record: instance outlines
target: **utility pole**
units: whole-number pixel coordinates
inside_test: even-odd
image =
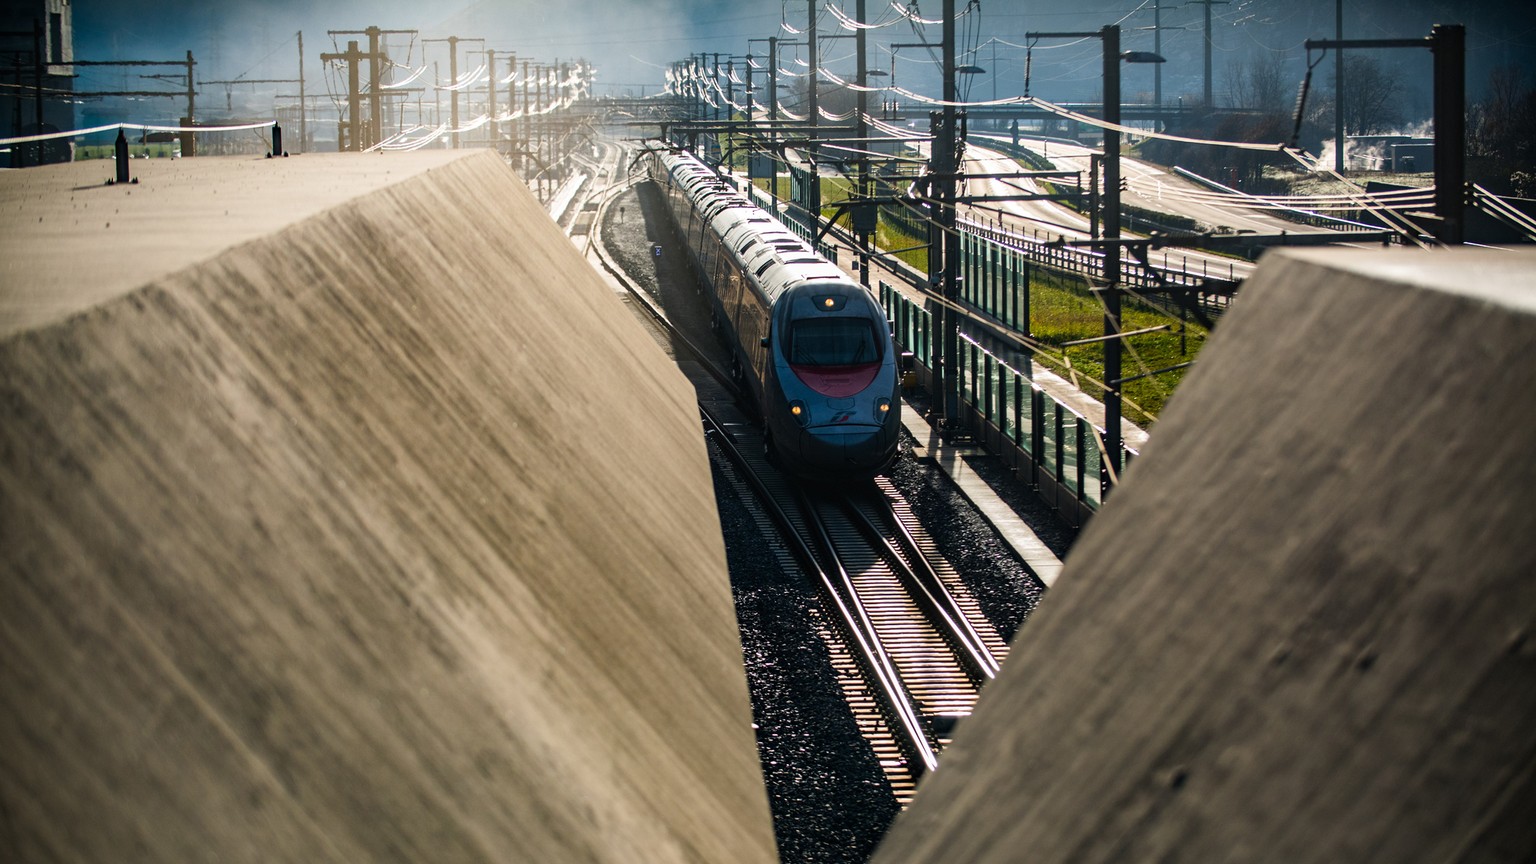
[[[866,117],[867,109],[867,50],[866,29],[861,27],[856,30],[856,136],[859,140],[860,149],[869,149]],[[878,219],[878,210],[868,205],[855,211],[853,216],[860,247],[860,284],[867,288],[870,284],[869,273],[870,250]],[[858,163],[858,195],[867,201],[873,197],[870,183],[868,155],[861,154]],[[857,20],[861,25],[866,23],[866,0],[857,0],[856,7]]]
[[[451,92],[451,102],[450,115],[452,127],[452,149],[459,149],[460,145],[459,126],[459,92],[457,88],[458,81],[457,62],[457,51],[458,37],[454,36],[447,39],[450,51],[450,76],[451,86],[455,88]]]
[[[808,0],[808,24],[807,39],[809,66],[808,99],[809,119],[812,141],[817,137],[816,128],[819,124],[819,62],[816,0]],[[813,144],[811,149],[814,155],[816,149]]]
[[[1305,50],[1328,49],[1429,48],[1433,55],[1435,208],[1438,222],[1435,233],[1442,243],[1454,245],[1464,243],[1466,198],[1465,154],[1465,25],[1435,25],[1427,38],[1418,39],[1306,40]]]
[[[546,95],[545,90],[549,73],[551,66],[536,66],[535,101],[540,113],[538,122],[531,126],[533,136],[535,140],[535,153],[542,158],[545,153],[547,137],[547,124],[543,112],[546,105]],[[547,171],[541,169],[538,174],[539,181],[537,185],[540,193],[540,200],[544,199],[544,187],[547,181]]]
[[[508,92],[507,96],[508,100],[508,104],[507,109],[509,114],[515,113],[517,109],[516,89],[515,85],[517,72],[518,60],[517,54],[513,53],[508,58]]]
[[[181,126],[189,130],[195,119],[195,82],[192,76],[195,63],[192,53],[189,49],[185,60],[165,61],[132,60],[126,61],[88,61],[72,60],[50,65],[60,65],[76,67],[119,66],[176,66],[185,67],[187,114],[182,120]],[[106,96],[151,97],[173,97],[175,92],[162,90],[149,91],[127,91],[75,92],[75,97]],[[192,131],[182,131],[181,136],[184,157],[195,156],[195,137]],[[170,75],[148,75],[143,77],[164,81],[178,80]],[[20,109],[18,101],[18,122]]]
[[[1208,110],[1213,109],[1212,68],[1213,34],[1212,27],[1212,5],[1227,5],[1231,0],[1188,0],[1185,5],[1200,5],[1204,7],[1204,32],[1205,40],[1204,63],[1204,107]]]
[[[531,117],[533,104],[530,98],[530,89],[531,65],[528,60],[523,60],[522,100],[521,139],[522,166],[525,179],[529,169],[529,154],[531,131]]]
[[[297,35],[298,45],[299,77],[300,140],[299,152],[307,152],[308,146],[307,123],[307,107],[305,89],[303,38],[302,31],[298,31]]]
[[[552,154],[551,165],[558,167],[558,176],[562,181],[568,174],[568,158],[572,141],[565,115],[563,114],[558,117],[561,127],[557,130],[551,127],[550,140]],[[564,89],[571,78],[570,63],[559,63],[557,58],[557,76],[551,86],[551,104],[559,104],[564,101]],[[550,123],[553,124],[557,118],[551,116]]]
[[[735,81],[734,64],[734,58],[728,57],[726,78],[725,117],[728,124],[734,122],[734,109],[731,105],[734,101],[734,85]],[[727,144],[732,144],[727,134]],[[727,165],[727,171],[731,166]]]
[[[1104,446],[1106,463],[1113,482],[1118,482],[1123,465],[1123,449],[1121,428],[1122,394],[1121,297],[1120,293],[1121,265],[1120,233],[1121,229],[1120,155],[1121,87],[1119,62],[1164,62],[1161,55],[1132,52],[1120,55],[1121,33],[1119,25],[1107,25],[1095,32],[1028,33],[1025,38],[1100,38],[1103,46],[1103,117],[1105,124],[1102,162],[1104,181],[1102,224],[1103,272],[1104,337],[1105,435]]]
[[[1100,196],[1100,174],[1104,158],[1104,154],[1090,154],[1089,210],[1090,222],[1090,239],[1100,239],[1100,219],[1102,211]]]
[[[772,172],[769,178],[769,194],[776,200],[779,194],[777,183],[779,161],[778,157],[777,140],[779,113],[778,90],[777,80],[779,59],[778,50],[779,37],[769,37],[769,59],[768,82],[769,118],[770,124],[769,131],[771,151],[775,157],[769,160],[772,166]]]
[[[366,125],[366,137],[359,140],[359,150],[367,149],[383,139],[382,126],[383,113],[382,106],[383,93],[380,86],[382,66],[388,59],[381,46],[381,37],[396,34],[416,34],[416,30],[385,30],[375,26],[370,26],[362,30],[344,30],[328,31],[328,35],[366,35],[369,41],[369,48],[365,57],[369,61],[368,84],[369,119]]]
[[[1154,53],[1161,55],[1161,30],[1160,15],[1162,6],[1160,0],[1154,0]],[[1160,115],[1162,106],[1162,90],[1161,69],[1160,65],[1154,70],[1154,101]]]
[[[510,118],[517,110],[516,88],[515,80],[517,72],[518,58],[514,52],[507,59],[508,65],[507,88],[507,112]],[[498,123],[496,136],[500,139],[500,127]],[[518,122],[514,119],[508,122]]]
[[[380,32],[378,27],[371,26],[366,29],[369,40],[369,101],[370,105],[369,136],[366,146],[370,147],[382,140],[380,81]]]
[[[719,85],[720,74],[719,53],[714,53],[711,71],[711,87],[716,93],[709,98],[712,103],[711,116],[711,123],[717,127],[720,123],[722,106],[719,101],[721,92]],[[713,155],[715,159],[715,164],[718,165],[722,148],[720,144],[720,134],[717,130],[711,135]]]
[[[36,130],[40,135],[43,131],[45,117],[43,91],[46,64],[44,52],[44,39],[42,19],[34,17],[33,21],[34,61],[34,97]],[[40,165],[42,161],[43,148],[40,142],[37,147]]]
[[[347,51],[340,53],[322,53],[320,57],[322,62],[344,61],[348,67],[348,118],[342,130],[342,140],[338,142],[338,150],[345,152],[360,152],[363,148],[361,144],[362,132],[359,64],[364,57],[356,40],[349,40]]]
[[[361,60],[360,44],[355,40],[349,40],[347,54],[349,90],[348,88],[349,126],[346,149],[352,152],[359,152],[363,150],[362,137],[363,124],[361,115],[360,80],[359,64]]]
[[[1466,202],[1465,153],[1465,25],[1434,25],[1429,39],[1434,57],[1434,127],[1435,207],[1442,221],[1438,239],[1449,244],[1462,244],[1464,240]]]
[[[745,59],[745,70],[746,74],[745,89],[745,100],[746,104],[745,113],[746,125],[750,133],[755,122],[755,74],[753,65],[754,57],[749,46],[748,52]],[[749,164],[749,176],[751,171]]]
[[[1341,47],[1334,52],[1335,82],[1335,141],[1334,170],[1341,175],[1345,169],[1345,140],[1343,99],[1344,87],[1343,51]],[[1336,12],[1336,40],[1343,42],[1343,0],[1335,0]]]
[[[538,118],[534,126],[534,134],[538,142],[538,151],[543,157],[550,140],[551,132],[548,120],[548,110],[553,100],[552,82],[557,73],[556,60],[538,67],[539,71],[536,77],[536,95],[535,99],[539,111]]]
[[[771,124],[776,124],[779,118],[777,87],[778,53],[778,37],[769,37],[769,61],[768,80],[769,118]]]
[[[496,119],[497,97],[496,90],[496,51],[489,48],[486,52],[487,57],[488,79],[488,107],[487,111],[489,118],[487,136],[490,147],[495,150],[498,126]]]
[[[457,150],[460,146],[459,122],[459,100],[457,54],[457,47],[460,42],[484,42],[484,38],[468,38],[452,36],[440,39],[427,39],[422,42],[447,42],[450,52],[450,87],[456,88],[451,90],[450,111],[450,121],[452,125],[452,147]],[[416,32],[414,31],[384,31],[388,32]]]
[[[1116,24],[1102,27],[1104,91],[1104,192],[1103,235],[1106,242],[1103,252],[1105,291],[1104,298],[1104,332],[1107,339],[1104,346],[1104,358],[1106,449],[1113,476],[1118,479],[1122,470],[1121,397],[1121,349],[1120,246],[1121,201],[1120,190],[1120,133],[1117,127],[1121,121],[1120,66],[1120,29]],[[1209,107],[1209,77],[1207,77],[1207,103]],[[1207,69],[1209,69],[1209,40],[1207,46]],[[1209,0],[1205,0],[1209,22]]]
[[[808,16],[807,43],[809,67],[808,89],[809,143],[807,149],[809,156],[810,168],[804,202],[809,226],[813,231],[819,229],[821,214],[821,192],[819,176],[819,149],[818,142],[820,121],[819,100],[819,52],[817,26],[817,0],[807,0]]]
[[[959,369],[958,318],[951,305],[959,302],[959,238],[956,230],[957,148],[956,26],[955,0],[944,0],[942,7],[942,44],[943,104],[933,139],[931,160],[938,185],[937,192],[936,234],[930,250],[940,252],[940,290],[945,303],[935,307],[933,319],[941,329],[941,337],[933,343],[943,346],[937,381],[942,407],[941,422],[953,430],[959,420]]]
[[[182,124],[185,127],[189,128],[195,125],[195,102],[194,61],[192,52],[189,48],[186,55],[187,115]],[[196,156],[196,139],[195,132],[181,132],[182,142],[182,156],[188,158]]]
[[[705,94],[703,80],[705,66],[703,53],[699,53],[693,57],[690,79],[694,92],[694,102],[693,109],[690,113],[691,118],[696,122],[702,123],[704,118]]]

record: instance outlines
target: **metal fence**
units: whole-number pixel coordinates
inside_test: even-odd
[[[968,413],[969,425],[989,450],[998,454],[1073,524],[1081,524],[1102,505],[1107,480],[1102,455],[1103,429],[1043,390],[1024,372],[1013,367],[967,335],[961,333],[959,391],[962,409]],[[883,281],[879,283],[879,296],[893,324],[897,344],[913,354],[919,375],[930,385],[936,362],[929,311]]]
[[[1197,288],[1206,287],[1217,289],[1213,294],[1230,294],[1233,286],[1240,281],[1236,274],[1236,261],[1229,262],[1225,268],[1211,266],[1208,259],[1197,259],[1193,262],[1186,256],[1165,251],[1151,258],[1156,272],[1128,256],[1122,256],[1118,283],[1131,289],[1150,289],[1158,287],[1163,280],[1172,285]],[[1041,265],[1104,281],[1103,253],[1039,239],[997,227],[961,219],[962,231],[1018,251],[1029,260]]]

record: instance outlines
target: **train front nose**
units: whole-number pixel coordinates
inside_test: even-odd
[[[886,426],[843,424],[830,427],[814,427],[802,431],[801,452],[805,464],[831,473],[878,471],[887,466],[894,457],[897,439],[893,423]]]

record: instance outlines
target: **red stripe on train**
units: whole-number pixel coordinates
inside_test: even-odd
[[[791,365],[791,369],[802,382],[819,394],[832,398],[840,398],[852,396],[866,389],[874,380],[880,368],[879,363],[843,366],[813,366]]]

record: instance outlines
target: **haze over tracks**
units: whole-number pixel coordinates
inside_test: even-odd
[[[6,173],[0,183],[53,184],[38,199],[6,192],[8,248],[33,257],[5,271],[0,376],[0,843],[8,860],[493,861],[773,860],[773,847],[706,456],[689,387],[503,165],[485,153],[196,160],[142,171],[140,186],[95,188],[104,165]],[[112,228],[28,234],[73,195],[115,196]],[[97,244],[120,227],[136,233],[105,249]],[[58,255],[63,276],[33,270]]]

